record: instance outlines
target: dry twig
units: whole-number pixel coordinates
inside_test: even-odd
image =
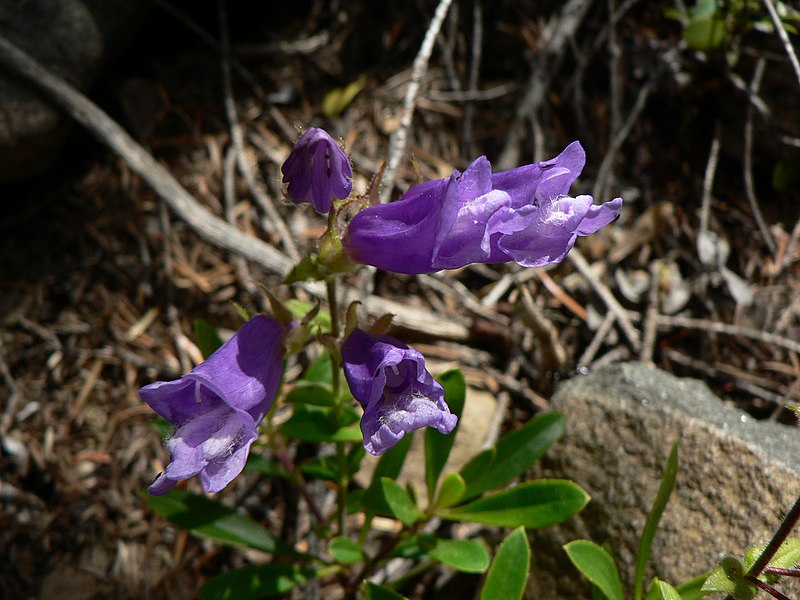
[[[777,250],[775,241],[771,235],[761,212],[755,192],[752,170],[753,132],[753,105],[748,103],[745,131],[744,174],[744,178],[746,193],[757,224],[763,239],[770,251],[774,256]],[[765,58],[758,58],[749,90],[754,94],[758,94],[766,63]]]
[[[609,288],[595,278],[588,263],[581,253],[575,247],[567,254],[572,263],[605,303],[607,308],[614,313],[617,321],[623,333],[630,343],[634,350],[640,351],[640,338],[639,333],[636,329],[628,316],[627,312],[619,303],[613,295]]]
[[[399,127],[390,137],[387,165],[383,177],[383,186],[381,194],[381,202],[388,202],[392,193],[397,169],[406,147],[408,132],[411,126],[414,111],[421,82],[426,73],[435,40],[438,35],[449,8],[452,0],[440,0],[428,29],[424,37],[423,42],[412,66],[411,80],[408,85],[401,114]]]
[[[777,33],[786,52],[799,84],[800,84],[800,63],[779,16],[771,0],[763,0]]]

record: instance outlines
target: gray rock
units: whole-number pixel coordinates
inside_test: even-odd
[[[81,89],[86,90],[98,73],[104,59],[130,35],[146,4],[135,0],[3,0],[0,4],[0,34],[34,58],[47,69]],[[0,182],[41,173],[52,164],[67,133],[69,123],[66,117],[27,83],[23,82],[4,70],[0,70]]]
[[[655,575],[675,585],[710,569],[726,553],[740,554],[747,546],[766,543],[800,492],[800,429],[754,420],[742,412],[725,406],[700,380],[680,379],[646,364],[630,363],[613,365],[564,383],[553,397],[553,408],[566,416],[567,434],[547,454],[537,475],[571,478],[581,484],[593,499],[578,517],[562,525],[532,533],[533,569],[527,597],[533,599],[590,598],[588,585],[569,562],[561,546],[574,539],[587,539],[610,546],[620,567],[623,584],[630,595],[639,538],[657,489],[672,442],[679,440],[679,469],[676,487],[656,535],[645,586]],[[800,582],[782,581],[779,588],[793,597],[800,597]]]

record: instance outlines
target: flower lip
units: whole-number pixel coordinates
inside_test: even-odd
[[[379,455],[394,445],[407,434],[422,427],[431,426],[445,434],[453,431],[458,418],[451,413],[444,399],[444,390],[425,367],[422,355],[417,351],[388,336],[368,333],[357,328],[351,332],[342,345],[342,355],[345,377],[355,398],[365,407],[361,423],[365,449],[372,454]]]
[[[594,205],[591,196],[569,197],[569,190],[585,164],[585,153],[579,142],[573,142],[554,159],[492,174],[489,160],[480,156],[462,173],[455,171],[451,177],[427,182],[411,187],[397,202],[368,207],[352,219],[344,236],[344,247],[353,260],[398,273],[418,274],[463,267],[471,263],[494,263],[514,261],[523,266],[540,266],[562,261],[579,236],[589,235],[613,221],[621,210],[622,200],[618,198],[600,205]]]
[[[261,315],[250,320],[212,355],[188,374],[175,381],[152,383],[140,389],[140,396],[176,429],[166,443],[172,458],[166,469],[149,488],[151,494],[159,495],[168,492],[180,480],[199,474],[202,487],[207,492],[220,491],[242,471],[250,446],[257,436],[257,427],[274,400],[282,376],[284,327],[272,318]]]

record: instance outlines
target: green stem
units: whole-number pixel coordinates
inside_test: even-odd
[[[800,519],[800,495],[792,507],[786,515],[772,538],[759,557],[749,570],[746,575],[756,577],[764,570]]]
[[[338,535],[346,536],[346,512],[348,495],[347,491],[349,483],[345,442],[336,442],[336,450],[339,474],[337,505],[337,519]],[[341,357],[337,351],[331,351],[332,380],[332,391],[336,409],[337,423],[340,427],[342,423],[343,403],[342,394],[340,393],[341,383],[340,373],[341,369]],[[339,343],[340,332],[339,313],[336,292],[336,278],[331,276],[326,279],[326,285],[331,323],[331,335]]]

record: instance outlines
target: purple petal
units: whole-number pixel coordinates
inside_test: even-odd
[[[414,186],[400,199],[392,203],[367,207],[355,216],[348,226],[343,241],[344,248],[354,261],[398,273],[426,273],[438,270],[432,267],[433,249],[440,221],[439,205],[448,180],[435,180]]]
[[[444,433],[450,433],[456,425],[457,417],[451,413],[444,399],[444,390],[433,378],[426,368],[421,354],[389,336],[371,334],[357,328],[348,337],[342,345],[342,356],[345,375],[353,395],[365,408],[361,423],[365,449],[369,452],[378,455],[390,448],[407,434],[422,427],[431,426]]]
[[[347,156],[328,133],[318,128],[309,128],[300,138],[282,166],[283,181],[288,184],[287,191],[290,200],[296,203],[311,203],[319,213],[328,213],[334,198],[346,198],[351,192],[352,167]]]
[[[172,457],[165,473],[150,486],[149,492],[158,495],[168,492],[177,482],[199,474],[205,491],[217,491],[229,483],[243,468],[250,446],[257,436],[257,427],[274,400],[282,375],[284,329],[277,321],[263,315],[252,318],[229,340],[190,373],[174,382],[157,382],[141,388],[140,395],[157,413],[169,421],[177,429],[166,443]]]

